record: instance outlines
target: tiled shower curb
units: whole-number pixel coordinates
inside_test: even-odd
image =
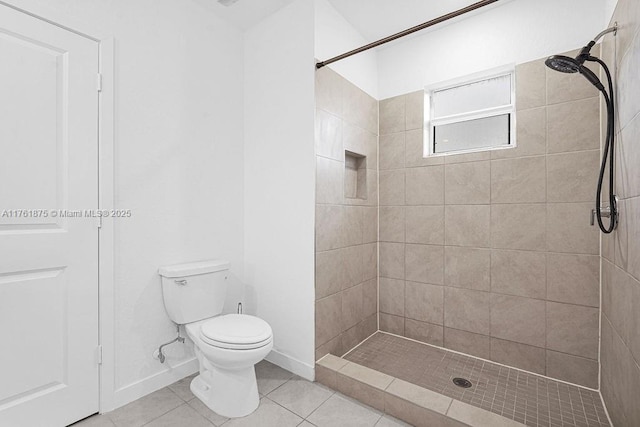
[[[328,354],[316,362],[315,377],[318,382],[372,407],[418,427],[433,427],[437,426],[450,427],[468,426],[475,427],[508,427],[523,426],[523,424],[443,395],[394,377],[332,355]]]

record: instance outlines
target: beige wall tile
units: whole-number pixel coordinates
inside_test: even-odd
[[[553,252],[557,252],[591,254],[597,255],[599,252],[599,231],[597,227],[590,226],[589,221],[590,212],[593,207],[592,203],[551,203],[547,205],[547,250]]]
[[[339,335],[324,344],[318,345],[318,342],[316,340],[316,344],[315,359],[317,360],[328,354],[330,354],[342,356],[345,352],[343,351],[342,344],[341,336]],[[318,333],[317,329],[318,327],[316,322],[316,334]]]
[[[491,338],[491,360],[510,366],[512,366],[543,375],[546,373],[545,366],[545,349],[541,348],[519,343],[493,338]]]
[[[316,98],[316,107],[327,111],[341,118],[343,110],[343,101],[345,80],[338,74],[334,71],[326,67],[316,73],[316,86],[315,90]]]
[[[380,278],[379,287],[380,309],[381,313],[391,314],[404,317],[405,313],[405,308],[404,304],[405,296],[405,282],[402,280],[384,278]]]
[[[344,80],[343,110],[342,117],[348,123],[355,125],[375,134],[378,134],[378,102],[372,97],[348,81]]]
[[[345,354],[358,345],[361,341],[360,335],[360,331],[358,325],[356,325],[346,330],[340,335],[341,341],[341,346],[343,350],[343,354]]]
[[[384,135],[392,133],[404,131],[405,129],[405,96],[403,95],[398,96],[382,100],[379,103],[379,113],[380,135]]]
[[[381,242],[379,245],[379,263],[380,277],[404,279],[405,275],[405,245],[401,243],[391,243]]]
[[[595,200],[596,189],[597,185],[600,157],[599,150],[588,151],[551,155],[547,157],[547,182],[548,188],[547,197],[549,202],[583,202]]]
[[[403,206],[397,207],[389,207],[383,206],[379,208],[380,224],[379,232],[380,241],[391,242],[404,242],[405,238],[405,209]]]
[[[442,246],[432,245],[423,245],[407,244],[405,247],[405,278],[410,281],[434,284],[443,284],[444,262],[444,251]]]
[[[362,283],[346,290],[342,294],[342,330],[344,331],[354,326],[364,319],[363,312],[363,288]]]
[[[443,326],[419,321],[407,318],[405,320],[405,332],[404,336],[422,342],[443,347]]]
[[[543,60],[538,60],[516,65],[516,106],[518,110],[544,106],[546,103],[546,68]]]
[[[380,171],[379,176],[379,198],[381,206],[390,205],[405,205],[405,170],[389,170],[387,171]]]
[[[373,334],[378,331],[378,317],[377,313],[367,317],[361,322],[357,325],[358,333],[358,344]]]
[[[315,289],[316,299],[320,299],[338,292],[342,290],[345,279],[345,275],[342,250],[333,250],[316,253],[315,278]]]
[[[445,338],[444,347],[450,349],[486,359],[490,359],[491,356],[490,351],[490,336],[449,328],[445,328],[444,331]]]
[[[344,152],[342,142],[342,122],[340,118],[323,110],[317,109],[316,114],[315,134],[316,152],[317,155],[340,161],[344,161]]]
[[[526,110],[521,110],[517,112],[516,147],[511,149],[495,150],[491,151],[491,159],[497,159],[519,157],[535,155],[543,155],[546,151],[546,107],[539,107]]]
[[[448,286],[461,287],[470,289],[490,291],[490,281],[491,253],[489,249],[480,249],[451,246],[445,246],[445,264],[444,283]]]
[[[406,113],[405,128],[406,130],[423,129],[424,125],[424,99],[425,95],[423,90],[413,92],[405,95],[405,107]]]
[[[363,250],[364,246],[358,245],[360,246],[352,246],[344,248],[341,251],[343,268],[342,268],[344,276],[343,285],[343,290],[359,284],[364,280]]]
[[[380,330],[383,331],[402,336],[404,336],[404,317],[387,314],[382,312],[379,314]]]
[[[490,187],[491,167],[489,161],[481,161],[477,162],[473,162],[454,164],[447,164],[445,167],[445,204],[488,204],[490,201]]]
[[[491,151],[483,151],[481,152],[476,152],[460,154],[452,154],[444,156],[444,164],[451,164],[468,162],[472,162],[490,160],[491,156]]]
[[[344,219],[343,230],[344,236],[343,241],[345,246],[358,245],[362,243],[363,239],[363,225],[362,210],[358,207],[346,206],[344,209]]]
[[[343,181],[344,167],[344,163],[326,158],[322,157],[317,157],[316,168],[316,203],[323,204],[342,204],[344,191]]]
[[[533,298],[544,299],[546,295],[546,260],[545,253],[539,252],[522,251],[500,250],[492,250],[491,259],[491,288],[492,292]]]
[[[315,241],[317,251],[323,251],[331,249],[335,249],[343,246],[344,238],[343,228],[344,206],[328,205],[316,205]]]
[[[548,122],[547,133],[547,149],[549,153],[555,153],[598,149],[600,144],[599,98],[597,97],[547,106],[547,118]]]
[[[412,319],[439,325],[443,325],[443,305],[444,291],[442,286],[433,285],[408,281],[405,284],[405,317]]]
[[[599,256],[547,253],[547,299],[553,301],[598,307],[599,303],[600,291],[599,279],[600,271],[600,260]]]
[[[378,143],[377,134],[371,132],[358,126],[353,126],[347,122],[343,122],[343,146],[345,150],[361,155],[366,157],[366,169],[377,169]]]
[[[445,161],[443,156],[432,157],[424,158],[424,143],[425,143],[422,129],[416,129],[416,130],[405,131],[405,166],[408,167],[431,166],[436,165],[442,165]]]
[[[545,204],[508,204],[506,205],[492,205],[491,210],[491,242],[493,248],[535,250],[545,250]]]
[[[454,205],[445,207],[445,245],[483,247],[489,247],[490,237],[490,217],[491,207],[488,205]]]
[[[444,244],[444,206],[405,206],[405,241],[408,243],[431,244]]]
[[[405,164],[405,132],[399,132],[380,136],[379,141],[379,162],[381,170],[404,168]]]
[[[624,200],[619,200],[617,205],[618,211],[618,221],[616,229],[613,233],[614,257],[614,264],[623,269],[627,270],[629,257],[629,232],[627,224],[633,224],[633,221],[628,216],[629,213],[627,207],[629,204],[629,200]],[[603,219],[603,223],[607,228],[610,223],[607,219]]]
[[[440,205],[444,204],[444,166],[428,166],[430,167],[410,168],[405,170],[406,180],[406,205]]]
[[[495,160],[491,161],[491,203],[537,203],[546,201],[546,163],[545,156],[538,156],[501,160]]]
[[[558,72],[548,69],[546,70],[547,84],[547,104],[553,104],[598,96],[598,90],[580,74],[570,74]],[[600,71],[594,65],[587,63],[584,65],[593,70],[597,76]],[[567,53],[567,56],[575,57],[579,52],[577,50]],[[594,50],[592,54],[597,55]]]
[[[491,303],[491,336],[507,340],[531,345],[539,347],[545,347],[545,301],[529,298],[506,295],[492,294]]]
[[[363,316],[366,318],[373,315],[376,315],[378,310],[378,281],[376,277],[363,283]]]
[[[363,281],[377,278],[378,268],[378,250],[377,243],[372,243],[363,245],[361,249],[363,260]]]
[[[622,195],[626,198],[636,197],[640,196],[640,171],[637,165],[640,164],[640,146],[637,142],[640,131],[640,116],[636,116],[622,131],[617,140],[618,147],[620,153],[616,160],[617,164],[617,170],[620,172],[622,179],[618,180],[618,187],[622,187],[623,191],[617,193]]]
[[[626,200],[624,205],[626,209],[627,217],[627,221],[626,225],[627,229],[628,255],[627,269],[629,273],[637,279],[640,279],[640,197]]]
[[[451,328],[488,335],[490,331],[490,293],[465,289],[444,287],[444,307],[445,305],[444,318],[445,326]]]
[[[592,388],[598,388],[598,362],[594,360],[584,358],[570,355],[549,350],[546,350],[546,374],[551,377]]]
[[[342,331],[342,311],[341,292],[316,301],[316,340],[315,338],[316,347],[326,343],[339,335]]]
[[[373,243],[378,241],[378,207],[361,207],[362,212],[363,230],[363,243]]]
[[[593,359],[597,359],[598,353],[598,326],[599,320],[598,309],[590,307],[586,307],[552,302],[547,302],[547,348],[565,353],[576,355]]]

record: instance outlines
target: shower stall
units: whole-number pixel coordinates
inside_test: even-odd
[[[617,203],[616,161],[621,156],[614,142],[621,128],[614,110],[620,49],[612,28],[598,35],[586,48],[515,64],[510,139],[506,148],[431,155],[425,144],[433,143],[429,124],[433,117],[429,91],[419,90],[377,100],[323,63],[316,75],[316,361],[316,376],[320,382],[415,425],[430,425],[452,419],[465,423],[465,413],[497,423],[490,413],[529,426],[607,426],[611,423],[604,403],[619,406],[611,417],[615,425],[631,425],[640,418],[628,397],[613,399],[621,393],[612,383],[622,375],[613,367],[612,342],[618,336],[613,329],[626,328],[630,343],[628,324],[615,311],[610,279],[616,263],[608,261],[624,214]],[[432,392],[430,403],[422,405],[419,395]],[[611,24],[623,18],[618,8]]]

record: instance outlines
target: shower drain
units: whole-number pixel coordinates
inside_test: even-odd
[[[464,378],[456,377],[457,378],[453,378],[453,383],[457,386],[463,388],[470,388],[472,385],[472,383],[468,380]]]

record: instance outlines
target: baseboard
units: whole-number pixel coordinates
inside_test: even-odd
[[[314,367],[283,353],[273,350],[267,355],[266,360],[301,377],[310,381],[314,381],[315,375],[315,371]]]
[[[194,357],[183,362],[164,371],[155,374],[123,387],[115,391],[113,401],[113,407],[107,410],[113,410],[136,400],[180,380],[198,371],[199,367],[198,360]]]

